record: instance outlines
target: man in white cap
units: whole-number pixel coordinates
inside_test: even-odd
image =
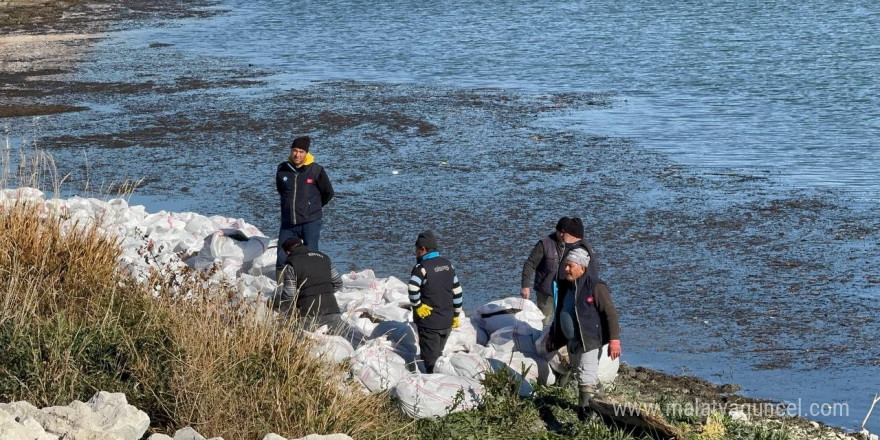
[[[598,370],[600,351],[604,344],[609,344],[608,355],[613,360],[620,356],[620,330],[617,311],[611,299],[610,290],[605,282],[599,279],[597,266],[589,248],[575,248],[568,253],[564,260],[564,269],[568,283],[562,283],[558,293],[548,346],[551,352],[565,345],[568,349],[572,366],[576,371],[579,387],[579,405],[583,412],[587,412],[591,399],[597,394]]]

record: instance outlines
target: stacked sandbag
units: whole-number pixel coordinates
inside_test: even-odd
[[[47,199],[41,191],[31,188],[0,190],[0,205],[24,201],[38,204],[43,215],[57,215],[63,232],[78,228],[96,228],[99,232],[119,238],[122,250],[119,265],[121,271],[144,283],[156,275],[178,278],[183,281],[182,269],[189,267],[198,271],[206,272],[205,281],[209,287],[221,283],[231,283],[237,286],[239,294],[238,300],[248,300],[259,303],[258,298],[271,296],[276,282],[266,274],[274,274],[275,253],[274,241],[263,235],[259,229],[243,220],[217,216],[207,217],[193,212],[177,213],[163,211],[148,213],[143,206],[130,206],[124,198],[104,200],[74,196],[68,199]]]
[[[391,393],[392,398],[397,400],[402,411],[413,418],[437,418],[453,412],[477,408],[484,390],[479,380],[458,376],[453,376],[441,374],[424,374],[414,373],[401,378]]]

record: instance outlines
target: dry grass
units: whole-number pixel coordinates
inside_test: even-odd
[[[90,227],[63,232],[60,219],[40,204],[17,203],[0,208],[0,346],[5,354],[0,358],[0,401],[26,400],[38,406],[65,405],[74,400],[86,400],[99,390],[125,393],[132,404],[150,414],[153,431],[168,432],[190,425],[204,435],[231,438],[260,438],[271,431],[287,437],[344,432],[355,438],[406,438],[412,425],[402,420],[384,395],[364,395],[348,383],[346,368],[319,360],[310,355],[311,343],[301,336],[297,323],[281,325],[261,321],[256,313],[229,305],[225,292],[209,291],[195,278],[184,283],[189,300],[162,291],[162,282],[146,287],[120,275],[116,268],[120,251],[117,238],[103,236]]]

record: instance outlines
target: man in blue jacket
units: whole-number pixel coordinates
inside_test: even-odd
[[[409,296],[419,339],[420,354],[427,373],[432,374],[436,361],[442,353],[452,329],[459,327],[459,317],[462,307],[462,290],[453,265],[446,259],[440,256],[437,250],[437,238],[432,232],[428,231],[419,234],[415,244],[415,252],[418,263],[413,267],[408,285]]]
[[[280,198],[281,222],[279,231],[276,267],[276,279],[280,282],[280,274],[287,256],[281,246],[288,238],[299,237],[311,251],[319,251],[318,244],[322,222],[322,209],[334,196],[332,185],[323,167],[316,162],[310,151],[310,139],[307,135],[293,139],[289,159],[278,165],[276,173],[276,187]]]

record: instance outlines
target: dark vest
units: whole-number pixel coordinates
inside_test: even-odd
[[[301,315],[316,316],[341,313],[335,297],[331,274],[331,261],[324,253],[310,251],[306,246],[296,246],[284,262],[295,272],[299,289],[295,305]]]
[[[431,315],[423,319],[414,314],[414,319],[417,325],[428,329],[442,330],[451,328],[454,310],[453,301],[453,291],[455,275],[454,269],[451,263],[443,257],[437,256],[431,258],[423,259],[419,262],[425,270],[425,281],[421,287],[421,301],[433,308]]]
[[[553,294],[553,282],[556,277],[559,270],[561,259],[559,252],[559,246],[554,233],[540,240],[543,247],[543,258],[535,270],[534,285],[536,291],[551,295]]]
[[[313,163],[303,166],[297,171],[289,161],[281,163],[278,167],[276,175],[276,184],[280,195],[281,215],[281,228],[289,228],[293,226],[318,220],[322,218],[322,204],[321,195],[316,184],[323,168],[319,164]]]
[[[595,283],[589,282],[587,276],[582,276],[575,284],[576,301],[575,310],[579,326],[582,344],[585,352],[602,347],[603,329],[601,318],[596,307],[594,293],[595,286],[598,286],[601,281]]]

